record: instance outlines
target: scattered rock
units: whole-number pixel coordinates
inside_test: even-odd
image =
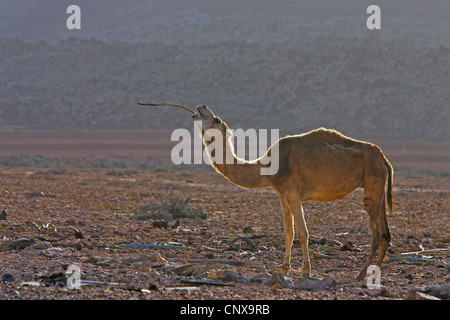
[[[157,263],[163,265],[167,265],[170,263],[158,253],[152,253],[148,255],[141,255],[137,257],[126,257],[121,259],[123,264],[124,263],[130,265],[136,264]]]
[[[27,247],[32,245],[36,242],[34,240],[26,238],[20,238],[22,239],[11,240],[7,240],[1,243],[0,246],[0,252],[2,251],[15,250],[22,250]]]
[[[41,285],[39,282],[33,281],[28,281],[20,283],[21,287],[22,286],[37,287]]]
[[[362,251],[362,250],[356,247],[351,243],[353,242],[348,241],[344,243],[340,249],[340,251],[346,251],[353,252],[358,251],[358,252]]]
[[[262,283],[268,281],[271,276],[269,273],[265,272],[266,273],[261,273],[257,274],[250,278],[250,282],[258,283]]]
[[[183,276],[196,276],[207,272],[207,267],[203,265],[193,264],[188,264],[172,269],[171,271],[178,275]]]
[[[33,239],[35,243],[19,251],[13,250],[0,252],[0,292],[0,299],[52,299],[60,297],[91,299],[135,299],[139,297],[139,289],[143,292],[148,289],[146,299],[282,299],[286,298],[335,299],[378,299],[407,298],[408,291],[414,287],[442,285],[446,283],[447,269],[445,265],[438,266],[446,257],[447,251],[437,251],[432,253],[435,262],[429,263],[403,261],[383,264],[382,280],[387,289],[370,290],[360,281],[354,281],[355,271],[351,268],[361,266],[367,255],[337,251],[350,239],[356,246],[367,242],[362,239],[367,236],[363,227],[359,227],[359,218],[349,226],[354,234],[339,245],[329,240],[329,247],[339,256],[339,260],[317,260],[313,266],[317,278],[332,281],[327,274],[339,283],[322,291],[319,285],[321,280],[317,280],[308,286],[304,283],[293,292],[301,279],[265,272],[276,268],[285,250],[274,247],[283,241],[279,233],[280,224],[274,225],[269,215],[262,215],[254,232],[255,236],[249,238],[258,249],[253,249],[243,240],[234,243],[240,250],[231,252],[226,250],[231,241],[242,234],[241,228],[248,223],[246,214],[241,220],[240,210],[235,211],[233,201],[223,210],[233,212],[233,217],[221,213],[209,221],[189,221],[182,219],[183,227],[198,231],[186,235],[180,230],[152,228],[151,223],[138,221],[128,215],[110,220],[109,209],[82,216],[86,223],[83,229],[85,240],[74,239],[74,231],[70,232],[71,239],[52,241],[40,240],[38,236],[55,239],[66,234],[65,223],[68,213],[58,213],[60,202],[47,202],[42,200],[38,217],[32,209],[18,212],[22,216],[8,215],[8,221],[0,221],[0,245],[11,239],[27,238]],[[73,262],[81,266],[82,290],[67,290],[67,269]],[[148,189],[150,182],[159,181],[153,177],[162,173],[151,173],[144,171],[141,185],[136,186],[136,195],[153,195]],[[33,216],[37,224],[53,222],[60,232],[38,230],[24,223]],[[432,238],[433,244],[424,243],[424,248],[448,248],[448,240],[444,235]],[[132,250],[121,245],[136,241],[162,245],[138,250]],[[329,230],[325,220],[323,225],[317,224],[317,238],[334,235],[337,230]],[[97,172],[79,171],[76,178],[87,183],[99,180],[94,177]],[[199,266],[179,270],[180,274],[196,274],[206,269],[205,279],[198,276],[179,276],[171,270],[187,264]],[[165,287],[183,287],[188,285],[200,287],[195,293],[190,295],[181,289],[163,293]],[[409,251],[406,241],[399,241],[392,246],[394,255]],[[412,299],[439,299],[430,292],[414,291]],[[445,215],[438,215],[433,222],[440,233],[445,229]],[[434,230],[425,216],[417,224],[431,234]],[[293,251],[295,265],[301,261],[301,248],[296,247]],[[398,232],[406,232],[412,228],[404,220],[404,225],[399,222]],[[41,274],[47,275],[61,271],[66,275],[58,280],[58,275],[39,278]],[[177,241],[185,245],[189,242],[188,249],[178,249],[171,241]],[[109,205],[111,190],[104,190],[105,195],[104,206]],[[100,198],[95,196],[85,205],[94,207]],[[80,253],[73,246],[78,241],[86,245]],[[240,255],[246,250],[254,254],[257,260],[249,261],[250,256]],[[45,288],[44,284],[64,286],[62,290]],[[251,199],[256,204],[263,203],[266,199],[259,199],[260,193]],[[72,192],[79,194],[76,188],[60,199],[72,199]],[[69,217],[77,222],[80,214],[74,213]],[[445,209],[448,205],[446,197],[439,206]],[[437,199],[427,193],[430,205]],[[53,185],[48,185],[44,190],[59,190]],[[278,200],[276,196],[267,205],[267,209]],[[400,209],[408,207],[409,203],[405,201],[400,205]],[[158,253],[168,259],[170,264],[164,263]],[[120,286],[108,285],[106,281],[117,282]],[[183,283],[185,279],[198,281],[190,284]],[[215,235],[219,242],[207,241]],[[227,237],[229,243],[219,243],[225,239],[218,236]],[[109,185],[98,182],[99,189]],[[16,280],[10,283],[11,277],[4,273],[10,273]],[[65,186],[61,177],[61,181],[50,181]],[[43,254],[53,255],[60,258],[48,258]],[[12,182],[19,184],[22,175]],[[171,173],[170,179],[163,180],[172,181],[176,175]],[[19,193],[17,203],[23,197],[23,193]],[[143,231],[143,226],[148,226],[149,232]],[[124,183],[119,185],[125,189],[129,186]],[[252,283],[247,286],[245,276]],[[43,183],[33,178],[32,183]],[[344,203],[353,206],[353,200]],[[417,228],[416,232],[421,235],[421,229]],[[39,286],[32,289],[24,286]],[[322,209],[321,205],[312,211]]]
[[[121,257],[119,256],[92,256],[87,259],[86,262],[91,263],[98,265],[105,265],[109,266],[116,265],[127,265],[125,266],[142,265],[156,263],[160,265],[167,265],[170,263],[166,259],[162,257],[159,253],[154,252],[149,254],[137,256],[138,257],[132,256]]]
[[[76,243],[75,242],[74,246],[77,250],[81,250],[84,246],[84,245],[81,241]]]
[[[4,275],[3,273],[2,280],[4,282],[14,282],[16,280],[15,276],[9,273],[5,273]]]
[[[450,299],[450,286],[449,284],[445,284],[443,285],[439,285],[427,287],[417,287],[410,290],[409,299],[410,299],[414,300],[417,292],[422,293],[446,300]]]
[[[450,270],[450,264],[445,262],[440,262],[437,267],[440,268],[444,268],[448,270]]]
[[[158,228],[163,228],[167,229],[169,227],[167,222],[164,220],[160,220],[158,221],[154,221],[152,224],[153,227]]]
[[[355,287],[357,288],[351,288],[346,290],[347,293],[349,293],[362,296],[365,295],[364,290],[361,288]]]
[[[76,231],[75,234],[75,238],[79,239],[83,239],[84,237],[83,233],[79,231]]]
[[[63,253],[63,249],[59,247],[50,247],[39,252],[39,255],[49,258],[53,259],[61,257]]]
[[[155,283],[151,282],[149,284],[149,290],[155,291],[159,291],[159,289]]]
[[[246,251],[242,252],[238,255],[241,256],[253,256],[255,255],[251,252],[249,251]]]
[[[221,272],[221,276],[220,277],[225,281],[236,281],[240,275],[235,272],[231,270],[227,269]]]
[[[0,220],[7,220],[6,215],[7,217],[7,214],[6,210],[3,209],[1,213],[0,214]]]
[[[215,257],[213,253],[207,253],[203,256],[208,259],[213,259]]]
[[[415,292],[414,297],[412,300],[442,300],[438,298],[424,293],[419,292]]]
[[[387,297],[391,294],[390,293],[389,289],[385,286],[381,286],[379,290],[378,291],[372,290],[369,291],[369,295],[373,297]]]
[[[47,249],[52,247],[52,244],[50,242],[46,241],[38,241],[40,242],[36,242],[34,245],[30,246],[31,249],[40,250],[42,250]]]
[[[274,272],[271,277],[271,278],[266,281],[266,285],[273,287],[274,285],[278,285],[274,287],[276,287],[280,286],[282,288],[288,288],[290,287],[284,276],[281,272]]]
[[[120,262],[119,260],[111,257],[95,256],[91,256],[88,261],[97,265],[110,265],[119,264]]]
[[[309,277],[304,277],[300,279],[300,280],[295,286],[295,288],[301,290],[318,291],[330,289],[336,286],[336,282],[332,277],[328,277],[323,279],[317,279]]]
[[[186,287],[166,287],[161,289],[161,292],[166,293],[173,291],[183,291],[189,293],[200,290],[198,287],[194,286],[188,286]]]
[[[230,269],[226,269],[224,270],[220,270],[208,271],[204,274],[199,275],[198,277],[200,278],[219,279],[225,282],[232,282],[247,283],[251,281],[249,279],[234,271]]]
[[[247,279],[246,278],[237,273],[232,270],[227,269],[223,271],[223,274],[222,278],[224,281],[231,282],[247,282],[243,280],[245,279],[243,278]]]

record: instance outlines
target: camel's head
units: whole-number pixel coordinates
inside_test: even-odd
[[[197,113],[196,113],[191,117],[195,121],[201,121],[201,125],[202,133],[203,135],[205,131],[209,129],[217,129],[221,131],[223,133],[225,133],[228,128],[227,124],[214,114],[207,106],[203,105],[199,105],[198,107],[197,105]]]

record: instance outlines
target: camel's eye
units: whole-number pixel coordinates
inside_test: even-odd
[[[222,123],[221,119],[217,118],[214,118],[214,122],[218,124],[221,124]]]

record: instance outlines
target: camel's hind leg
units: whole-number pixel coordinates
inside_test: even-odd
[[[377,263],[377,266],[381,267],[383,261],[385,256],[386,251],[389,245],[391,238],[387,222],[386,214],[386,210],[385,199],[384,196],[381,207],[380,226],[380,245]]]
[[[378,257],[377,264],[380,267],[383,261],[386,250],[390,241],[390,235],[386,218],[384,188],[384,184],[382,189],[377,192],[372,193],[366,189],[365,192],[364,202],[365,208],[369,215],[370,219],[371,243],[367,259],[360,273],[357,278],[359,280],[363,280],[366,274],[367,269],[372,262],[374,256],[378,248],[380,248]],[[366,184],[365,188],[367,188]]]
[[[370,198],[366,197],[364,199],[365,210],[369,213],[370,220],[371,242],[369,252],[367,259],[360,273],[357,278],[359,280],[363,280],[366,274],[367,269],[371,263],[376,252],[379,246],[379,219],[377,219],[379,215],[379,206],[376,205],[376,201]]]

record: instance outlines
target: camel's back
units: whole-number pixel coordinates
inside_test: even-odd
[[[351,147],[357,147],[367,143],[350,138],[335,130],[331,129],[322,128],[318,128],[309,132],[297,135],[293,135],[287,136],[281,139],[286,139],[292,143],[299,144],[306,146],[310,144],[316,144],[321,143],[334,144]]]

